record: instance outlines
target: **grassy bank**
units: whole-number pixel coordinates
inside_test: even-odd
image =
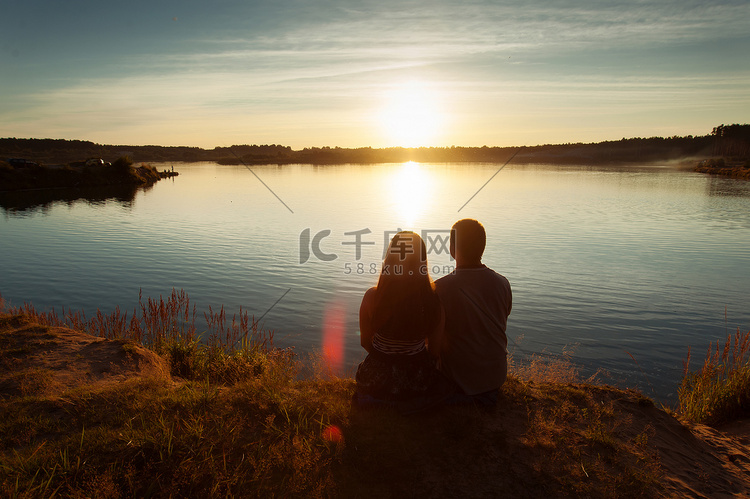
[[[0,189],[4,191],[12,191],[30,189],[72,188],[100,186],[123,185],[150,185],[161,179],[176,175],[177,173],[165,171],[161,172],[149,165],[134,166],[128,158],[120,158],[110,166],[65,166],[55,167],[39,166],[16,168],[4,162],[0,162]]]
[[[0,317],[0,439],[0,495],[12,497],[182,497],[187,496],[298,497],[615,497],[750,493],[745,471],[720,453],[730,444],[713,445],[714,430],[683,422],[638,392],[583,383],[570,359],[537,359],[513,370],[502,390],[497,410],[487,412],[471,407],[445,407],[405,417],[387,409],[353,410],[350,405],[355,381],[332,374],[321,359],[302,362],[292,351],[273,348],[273,338],[243,311],[229,319],[223,309],[208,311],[200,322],[186,294],[175,291],[168,299],[144,299],[133,313],[96,314],[89,318],[78,312],[39,313],[29,306],[7,310]],[[747,336],[738,335],[737,352],[747,350]],[[683,386],[687,392],[703,389],[694,384]],[[742,361],[730,371],[747,369]],[[716,365],[713,355],[703,367]],[[66,379],[66,371],[78,374]]]

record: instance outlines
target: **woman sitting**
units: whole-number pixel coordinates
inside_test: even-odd
[[[360,310],[361,344],[369,354],[359,366],[356,375],[357,388],[354,401],[358,405],[392,405],[405,412],[414,412],[438,403],[450,393],[452,386],[435,367],[435,359],[427,352],[427,339],[437,333],[442,326],[443,312],[427,269],[426,248],[422,239],[414,232],[399,232],[391,240],[376,287],[370,288],[364,295]]]

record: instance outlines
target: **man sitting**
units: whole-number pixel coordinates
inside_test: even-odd
[[[506,327],[512,304],[511,287],[507,279],[481,263],[486,243],[486,233],[481,223],[472,219],[461,219],[453,225],[450,237],[450,252],[456,262],[456,268],[454,272],[435,281],[436,290],[445,312],[445,324],[442,335],[431,340],[430,349],[437,352],[441,371],[456,383],[459,392],[450,399],[449,403],[473,402],[485,406],[495,406],[499,389],[507,377],[507,344]]]

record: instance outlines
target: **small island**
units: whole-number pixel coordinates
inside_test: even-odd
[[[95,159],[84,162],[76,162],[64,165],[53,165],[47,166],[31,161],[20,159],[11,159],[7,161],[0,161],[0,191],[15,191],[35,189],[82,188],[123,185],[149,186],[161,179],[175,176],[179,173],[172,171],[159,171],[152,166],[145,164],[136,167],[126,155],[109,164],[100,159]]]

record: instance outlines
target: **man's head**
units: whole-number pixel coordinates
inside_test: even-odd
[[[452,227],[450,238],[450,253],[456,260],[458,265],[476,265],[481,263],[481,259],[486,245],[486,233],[484,228],[481,223],[474,219],[463,219],[456,222]]]

